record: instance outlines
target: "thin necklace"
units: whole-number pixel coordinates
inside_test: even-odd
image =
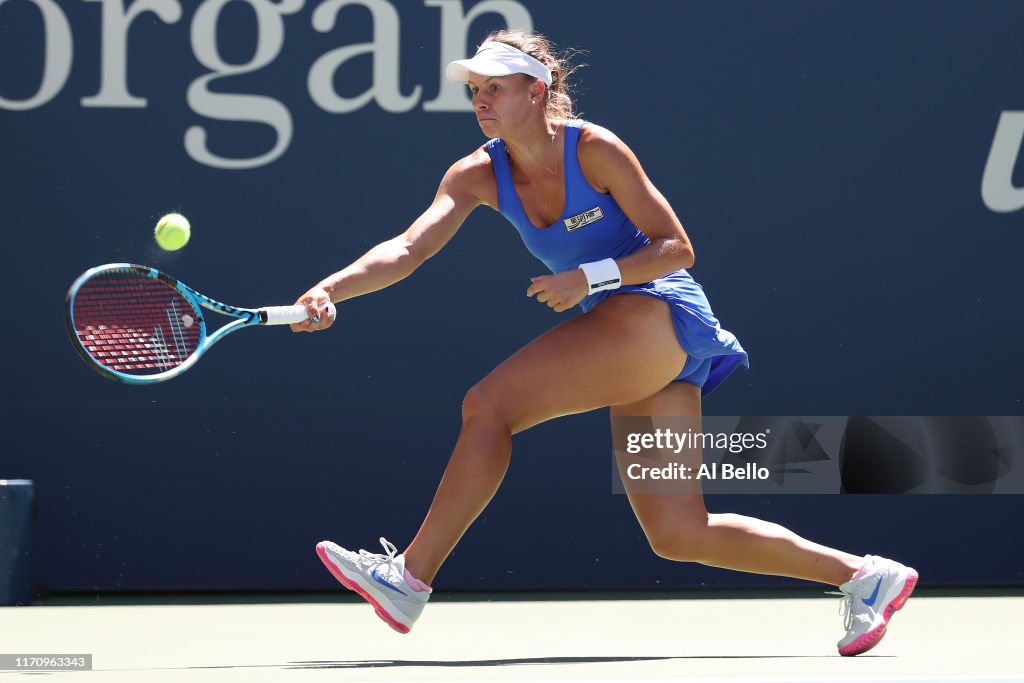
[[[557,134],[557,124],[555,129],[551,134],[551,146],[555,160],[554,170],[534,159],[530,159],[531,161],[550,173],[550,174],[554,175],[558,174],[559,164],[555,142]]]

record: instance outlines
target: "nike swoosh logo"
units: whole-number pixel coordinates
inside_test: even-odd
[[[374,569],[371,574],[372,578],[377,582],[383,586],[392,590],[402,595],[408,597],[405,593],[387,581],[380,575],[378,570]],[[877,594],[877,588],[876,591]]]
[[[874,590],[870,597],[866,599],[862,597],[862,602],[869,607],[874,605],[877,600],[881,584],[883,579],[880,578],[874,589]]]

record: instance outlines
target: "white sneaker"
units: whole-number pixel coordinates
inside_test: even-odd
[[[867,573],[857,579],[853,579],[838,587],[844,595],[841,612],[845,617],[846,635],[838,643],[839,653],[843,656],[854,656],[867,651],[876,646],[886,632],[888,621],[897,610],[901,609],[913,591],[918,579],[917,571],[891,560],[870,555],[865,558],[869,564]]]
[[[430,592],[411,589],[405,578],[405,556],[398,553],[395,546],[382,537],[380,541],[387,553],[383,555],[360,550],[356,553],[345,549],[330,541],[322,541],[316,545],[316,553],[335,578],[347,588],[359,594],[373,606],[378,616],[399,633],[408,633],[429,598]]]

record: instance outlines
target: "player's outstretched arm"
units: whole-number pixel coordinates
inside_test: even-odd
[[[432,203],[402,234],[376,245],[354,262],[322,280],[297,299],[297,304],[306,306],[311,315],[319,315],[321,323],[305,322],[291,326],[293,331],[315,331],[329,327],[332,323],[324,313],[329,302],[339,302],[385,288],[407,277],[429,258],[438,252],[456,233],[473,209],[482,204],[480,184],[485,178],[479,153],[475,153],[452,165],[442,180]]]

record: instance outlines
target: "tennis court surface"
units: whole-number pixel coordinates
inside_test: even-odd
[[[24,655],[92,654],[92,670],[42,673],[19,670],[0,671],[3,680],[45,675],[51,680],[130,682],[409,681],[743,680],[748,681],[864,680],[869,681],[1024,681],[1024,590],[949,591],[921,589],[893,619],[886,637],[877,648],[856,658],[839,658],[834,645],[843,632],[839,598],[807,590],[735,593],[462,595],[438,594],[410,635],[397,635],[375,617],[370,607],[345,595],[90,597],[49,599],[30,607],[0,608],[0,653]]]

